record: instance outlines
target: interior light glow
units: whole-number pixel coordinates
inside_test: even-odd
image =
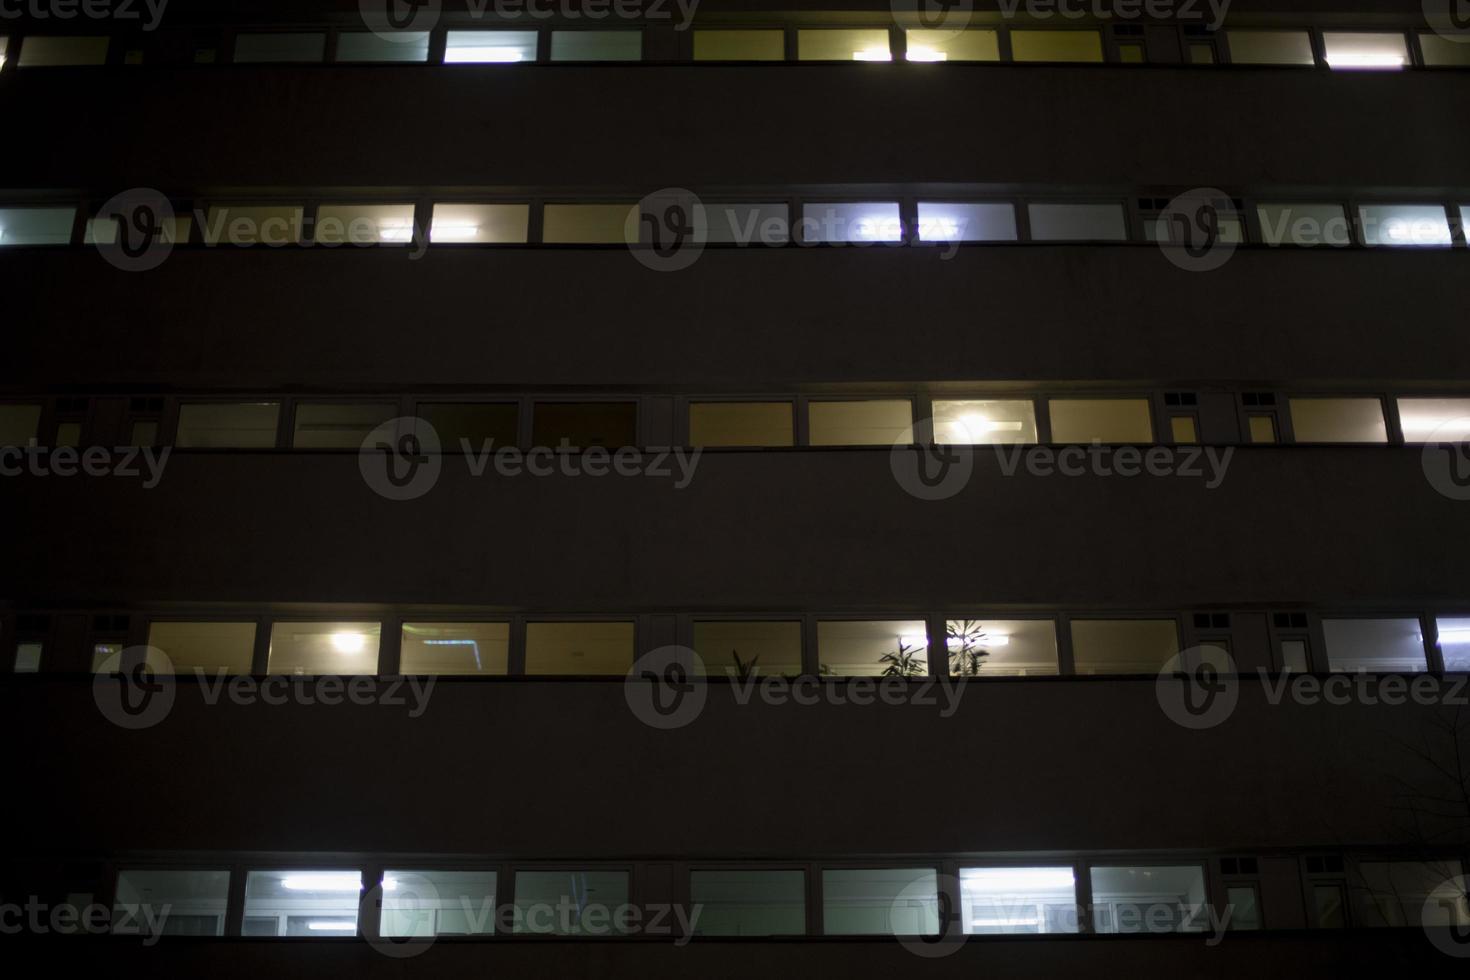
[[[892,217],[881,217],[879,218],[862,218],[855,222],[854,227],[853,239],[867,241],[899,241],[902,237],[902,227],[900,219]]]
[[[1470,627],[1441,628],[1438,633],[1440,642],[1456,645],[1465,644],[1470,644]]]
[[[379,225],[379,239],[384,242],[409,242],[412,237],[412,225]]]
[[[1404,67],[1405,59],[1403,55],[1390,52],[1343,52],[1328,56],[1328,65],[1333,68],[1368,69],[1395,69]]]
[[[1442,417],[1431,415],[1417,415],[1401,414],[1401,424],[1405,434],[1414,433],[1429,434],[1441,429],[1440,435],[1444,437],[1465,436],[1470,433],[1470,417]]]
[[[499,46],[453,47],[446,50],[445,63],[515,63],[523,60],[523,52],[520,48]]]
[[[978,647],[992,647],[1007,646],[1010,641],[1010,636],[1005,634],[986,634],[982,641],[972,644]],[[965,644],[965,637],[948,637],[946,641],[947,648],[963,648]]]
[[[1022,430],[1022,424],[1020,420],[995,420],[976,413],[970,413],[962,416],[959,420],[960,425],[970,432],[995,432],[1000,431],[1017,432]]]
[[[307,926],[310,931],[356,932],[356,924],[351,922],[326,920],[313,920],[308,922]]]
[[[919,221],[920,239],[927,240],[939,240],[946,241],[960,238],[960,227],[958,222],[951,218],[932,218]]]
[[[983,868],[961,869],[961,878],[966,885],[985,891],[1011,891],[1057,889],[1072,889],[1075,884],[1072,867],[1044,867],[1024,868]]]
[[[282,888],[293,891],[344,892],[356,892],[361,890],[361,875],[355,872],[324,872],[289,875],[280,880]]]
[[[886,62],[892,60],[890,51],[886,48],[871,48],[853,52],[853,59],[857,61],[878,62]]]
[[[331,641],[334,648],[339,652],[346,654],[354,654],[362,652],[365,646],[366,638],[360,633],[342,631],[331,633]]]
[[[480,228],[478,224],[462,222],[440,222],[433,224],[431,230],[431,238],[440,241],[464,241],[473,240],[478,237]]]
[[[947,60],[947,53],[932,47],[922,46],[912,46],[907,49],[906,59],[910,61],[923,62],[938,62]]]

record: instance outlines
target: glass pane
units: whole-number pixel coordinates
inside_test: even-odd
[[[1017,241],[1017,233],[1014,206],[1008,203],[954,203],[920,202],[918,206],[919,237],[921,241],[957,242]]]
[[[798,59],[804,61],[891,61],[888,31],[883,29],[805,29],[798,31]]]
[[[793,408],[791,402],[752,402],[730,403],[703,402],[690,404],[690,445],[697,447],[784,447],[794,445]]]
[[[234,59],[235,63],[284,62],[319,62],[324,60],[325,33],[258,33],[239,35],[236,40]]]
[[[1315,65],[1309,34],[1305,31],[1270,31],[1233,30],[1226,31],[1232,63],[1239,64]]]
[[[954,619],[946,622],[946,641],[951,676],[1016,676],[1053,675],[1058,673],[1058,656],[1055,627],[1051,620]]]
[[[1022,62],[1100,62],[1104,61],[1101,36],[1097,31],[1079,30],[1012,30],[1010,34],[1013,61]]]
[[[699,936],[760,936],[805,934],[805,876],[803,870],[735,870],[693,871],[690,876],[691,904],[701,912],[693,933]]]
[[[935,400],[932,405],[935,443],[960,445],[983,444],[1029,444],[1037,441],[1034,405],[1030,400]]]
[[[353,404],[319,403],[303,403],[296,406],[293,441],[293,449],[360,449],[369,436],[381,429],[383,441],[390,441],[392,434],[384,426],[397,415],[397,405],[381,403]]]
[[[408,244],[413,240],[414,220],[414,204],[324,204],[319,207],[313,229],[314,240],[321,244]]]
[[[1201,931],[1207,926],[1204,872],[1201,867],[1190,865],[1176,866],[1130,867],[1092,867],[1091,872],[1095,926],[1098,933],[1156,933]]]
[[[273,674],[316,675],[368,675],[377,673],[381,624],[366,622],[277,622],[272,625],[268,665],[268,671]]]
[[[175,445],[180,448],[274,448],[277,441],[279,402],[212,404],[206,403],[181,405]]]
[[[505,675],[508,668],[509,623],[403,623],[401,638],[400,673],[406,675],[445,675],[478,674]]]
[[[63,422],[57,425],[56,434],[54,441],[54,446],[63,446],[76,447],[80,445],[82,426],[80,422]]]
[[[1464,871],[1459,860],[1426,861],[1358,862],[1351,889],[1356,924],[1370,927],[1470,926],[1470,911],[1467,907],[1464,884],[1457,880]]]
[[[123,644],[107,642],[94,644],[92,650],[91,669],[93,673],[101,672],[105,666],[109,672],[119,672],[123,665],[120,657],[123,650]]]
[[[1443,661],[1445,670],[1449,672],[1470,672],[1470,618],[1453,618],[1441,617],[1436,620],[1439,647]]]
[[[1151,674],[1159,672],[1169,659],[1180,652],[1177,625],[1174,620],[1117,619],[1113,620],[1072,620],[1071,627],[1075,669],[1078,674]]]
[[[1313,901],[1316,914],[1315,925],[1319,928],[1346,928],[1346,910],[1343,889],[1336,885],[1318,885],[1313,888]]]
[[[1453,242],[1445,208],[1438,205],[1390,205],[1360,205],[1359,212],[1365,244],[1398,247],[1450,246]]]
[[[1145,240],[1152,242],[1170,242],[1178,244],[1191,244],[1191,235],[1199,235],[1199,231],[1180,227],[1178,221],[1171,221],[1158,217],[1145,219],[1143,225]],[[1243,223],[1238,215],[1221,212],[1217,216],[1217,223],[1214,241],[1227,244],[1241,244],[1244,240]]]
[[[1075,933],[1079,931],[1074,870],[1069,866],[1040,866],[1030,867],[964,868],[960,870],[961,908],[960,912],[962,931],[967,934],[1018,934]]]
[[[1194,418],[1190,416],[1171,416],[1170,423],[1172,441],[1176,444],[1193,444],[1198,442],[1197,428]]]
[[[537,52],[537,31],[448,31],[447,36],[445,58],[446,64],[467,63],[502,63],[535,62]]]
[[[1052,432],[1051,437],[1053,443],[1152,443],[1153,435],[1149,402],[1145,399],[1106,399],[1053,399],[1048,404]]]
[[[1325,49],[1325,60],[1332,69],[1401,69],[1408,64],[1407,40],[1402,33],[1370,33],[1325,31],[1323,36]]]
[[[40,642],[31,642],[21,642],[17,644],[13,669],[15,673],[25,673],[38,672],[40,668],[44,645]]]
[[[1284,640],[1280,643],[1283,671],[1305,672],[1309,670],[1308,648],[1305,640]]]
[[[588,31],[559,31],[552,31],[551,44],[551,61],[556,62],[639,61],[641,57],[642,32],[634,30]]]
[[[928,642],[924,620],[886,621],[830,621],[818,622],[818,640],[819,674],[834,676],[918,676],[928,673]]]
[[[802,233],[804,241],[813,242],[870,243],[903,241],[903,232],[899,204],[895,202],[866,202],[862,203],[808,203],[803,205]]]
[[[207,244],[255,245],[260,244],[279,246],[300,243],[302,234],[304,207],[297,205],[214,205],[207,211],[204,239]]]
[[[1275,421],[1272,416],[1262,415],[1255,415],[1248,418],[1250,442],[1260,444],[1269,444],[1277,442],[1277,435]]]
[[[817,446],[895,445],[912,443],[912,403],[907,400],[873,400],[869,401],[814,401],[809,403],[809,429],[810,445]]]
[[[1319,245],[1346,246],[1351,244],[1351,235],[1347,218],[1342,205],[1314,203],[1299,204],[1289,203],[1258,204],[1257,211],[1264,243],[1272,245],[1314,246]]]
[[[1331,443],[1382,443],[1387,441],[1387,433],[1380,401],[1375,398],[1291,398],[1289,404],[1295,441],[1302,443],[1320,442]]]
[[[906,34],[907,60],[924,62],[943,61],[986,61],[991,62],[1000,60],[998,32],[994,30],[978,29],[957,31],[939,30],[908,30]]]
[[[1238,931],[1254,931],[1262,928],[1258,896],[1254,886],[1232,886],[1227,888],[1227,906],[1231,914],[1228,928]]]
[[[619,203],[605,204],[548,204],[544,206],[542,242],[556,244],[626,244],[637,239],[638,208],[636,204]]]
[[[429,403],[418,405],[416,414],[433,426],[443,452],[480,451],[508,446],[514,447],[518,441],[518,406],[513,403]]]
[[[1403,435],[1406,442],[1445,442],[1470,440],[1470,398],[1400,398],[1397,402]]]
[[[74,207],[57,207],[35,208],[24,207],[20,208],[0,208],[0,246],[43,245],[65,245],[70,243],[76,211]]]
[[[41,412],[41,405],[9,404],[0,406],[0,446],[13,447],[22,447],[38,437],[38,425]]]
[[[707,243],[720,243],[774,245],[789,241],[790,232],[787,204],[758,204],[754,203],[708,204],[704,205]]]
[[[493,934],[495,922],[496,871],[386,870],[383,876],[380,935],[394,938]]]
[[[336,59],[340,62],[399,62],[422,63],[427,61],[430,48],[430,36],[428,32],[398,32],[386,38],[374,32],[343,32],[338,35]]]
[[[315,938],[348,937],[356,934],[357,917],[362,885],[362,872],[349,870],[282,870],[278,871],[250,871],[247,876],[244,911],[246,935],[311,937]]]
[[[1212,64],[1216,62],[1214,46],[1208,43],[1190,43],[1189,48],[1189,62],[1193,64]]]
[[[755,675],[799,675],[802,668],[802,631],[800,622],[731,621],[727,622],[695,622],[693,630],[693,645],[709,675],[743,678]]]
[[[133,423],[129,430],[127,445],[138,447],[150,447],[156,445],[159,425],[156,421],[139,421]]]
[[[256,625],[248,622],[154,622],[149,625],[148,645],[163,651],[175,672],[192,673],[195,668],[208,672],[226,672],[234,674],[250,674],[252,664]],[[163,672],[166,664],[150,663],[156,671]]]
[[[902,868],[894,869],[823,870],[823,927],[825,935],[934,935],[939,933],[937,872],[932,868]]]
[[[124,870],[119,873],[113,909],[112,930],[118,934],[223,936],[229,883],[229,871],[187,870]]]
[[[1419,39],[1425,65],[1436,67],[1470,67],[1470,43],[1465,43],[1462,36],[1458,39],[1429,33],[1419,33]]]
[[[636,404],[631,402],[575,403],[537,402],[533,408],[533,442],[534,446],[581,448],[594,446],[618,448],[636,445]]]
[[[433,206],[430,241],[437,244],[479,244],[524,243],[528,240],[529,204],[439,204]]]
[[[784,31],[777,29],[767,30],[695,30],[693,41],[693,56],[695,61],[784,61]]]
[[[519,871],[515,873],[513,931],[517,933],[568,935],[616,935],[625,931],[625,918],[617,911],[628,904],[629,888],[627,871]]]
[[[22,38],[18,67],[44,67],[101,65],[105,63],[110,39],[104,36],[56,36],[32,35]]]
[[[531,675],[625,675],[631,668],[634,657],[634,624],[629,622],[538,622],[526,626],[526,674]]]
[[[1331,671],[1420,672],[1427,670],[1426,656],[1419,620],[1408,617],[1375,619],[1324,619],[1322,623],[1329,667]]]
[[[1083,204],[1053,203],[1033,203],[1028,205],[1028,213],[1031,225],[1031,240],[1036,241],[1122,241],[1128,239],[1123,205],[1113,203]]]

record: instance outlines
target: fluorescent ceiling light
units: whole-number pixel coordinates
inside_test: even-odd
[[[498,46],[451,47],[446,50],[445,63],[511,63],[523,61],[524,56],[522,49],[514,47]]]
[[[331,634],[331,641],[334,648],[339,652],[346,654],[355,654],[363,651],[366,639],[362,634],[353,632],[339,631]]]
[[[872,48],[853,52],[853,60],[857,61],[878,62],[884,62],[891,61],[891,52],[886,48]]]
[[[1328,56],[1328,65],[1333,68],[1389,69],[1402,68],[1405,63],[1404,55],[1387,52],[1364,52],[1343,52]]]
[[[293,891],[356,892],[361,890],[361,875],[356,872],[326,872],[289,875],[281,880],[282,888]]]
[[[434,240],[445,241],[464,241],[473,240],[478,237],[480,228],[478,224],[463,222],[439,222],[431,225],[431,236]]]
[[[978,647],[994,647],[1007,646],[1010,641],[1010,636],[1005,634],[986,634],[982,640],[973,644]],[[951,648],[963,648],[966,642],[964,637],[947,637],[946,645]]]
[[[1076,886],[1072,867],[1023,867],[1019,868],[981,868],[961,869],[961,877],[965,886],[987,891],[1012,891],[1058,889],[1071,889]]]
[[[405,225],[393,224],[393,225],[379,225],[379,237],[382,242],[406,242],[412,239],[412,225]]]
[[[339,932],[356,931],[356,922],[325,920],[310,920],[307,925],[310,931],[335,931]]]
[[[995,420],[976,413],[960,416],[959,424],[970,432],[995,432],[999,431],[1016,432],[1021,431],[1023,423],[1019,420]]]
[[[920,46],[916,47],[910,46],[906,54],[906,60],[920,62],[938,62],[947,60],[947,53],[932,47]]]

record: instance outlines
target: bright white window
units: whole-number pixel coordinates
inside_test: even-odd
[[[906,60],[922,62],[949,61],[983,61],[992,62],[1000,60],[998,32],[992,29],[956,30],[906,30]]]
[[[1091,869],[1095,929],[1099,933],[1162,933],[1203,931],[1208,923],[1204,873],[1201,867],[1193,865],[1173,866],[1104,866]]]
[[[70,243],[75,215],[75,207],[22,207],[18,208],[0,208],[0,246],[43,245],[64,245]]]
[[[1406,442],[1450,442],[1470,440],[1470,398],[1400,398],[1397,402],[1403,435]]]
[[[1128,239],[1123,205],[1116,203],[1076,204],[1071,203],[1033,203],[1028,205],[1032,241],[1120,241]]]
[[[494,871],[387,870],[383,873],[380,935],[387,937],[428,937],[446,935],[485,935],[494,933],[496,875]]]
[[[363,886],[361,872],[356,870],[275,870],[269,871],[250,871],[247,877],[242,927],[243,936],[284,936],[308,938],[350,937],[356,936],[358,909]]]
[[[970,400],[935,400],[933,404],[934,438],[936,443],[962,445],[1035,443],[1037,439],[1034,405],[1030,400],[1013,399],[1003,400]]]
[[[482,244],[523,243],[527,241],[530,207],[526,204],[463,204],[437,203],[433,208],[429,240],[435,244]]]
[[[1439,647],[1446,671],[1459,672],[1470,672],[1470,618],[1453,618],[1441,617],[1436,620]]]
[[[1400,69],[1409,64],[1406,37],[1401,33],[1338,32],[1328,31],[1324,33],[1325,60],[1332,69]]]
[[[535,62],[537,50],[537,31],[449,31],[447,35],[445,57],[445,64]]]
[[[1351,244],[1350,226],[1342,205],[1323,203],[1272,203],[1258,205],[1257,210],[1263,241],[1270,245],[1314,246],[1319,245],[1346,246]]]
[[[1421,672],[1427,669],[1426,656],[1419,621],[1414,617],[1374,619],[1349,618],[1339,619],[1324,619],[1322,623],[1330,670],[1341,672]]]
[[[1001,202],[980,203],[919,202],[918,207],[919,236],[921,241],[951,242],[1016,241],[1017,237],[1015,210],[1013,204]]]
[[[414,205],[409,203],[399,204],[325,204],[319,207],[314,227],[314,240],[321,244],[407,244],[412,241],[414,228]]]
[[[873,202],[853,203],[835,202],[819,203],[803,204],[802,235],[807,242],[854,243],[899,242],[903,240],[903,229],[898,202]]]
[[[1447,246],[1453,243],[1446,210],[1440,205],[1388,205],[1360,205],[1359,212],[1365,244],[1398,247]]]
[[[1075,933],[1079,931],[1074,870],[1069,866],[964,868],[960,870],[961,926],[965,934],[1020,934]]]

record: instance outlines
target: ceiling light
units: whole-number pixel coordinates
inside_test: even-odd
[[[1327,58],[1329,66],[1333,68],[1402,68],[1406,62],[1403,55],[1390,52],[1342,52],[1337,54],[1329,54]]]
[[[997,420],[975,413],[961,415],[958,421],[963,428],[970,432],[996,432],[1000,431],[1017,432],[1021,430],[1022,424],[1020,420]]]
[[[961,877],[966,886],[990,892],[1073,888],[1075,884],[1073,869],[1069,867],[1022,867],[1018,868],[974,868],[961,870]]]
[[[947,60],[947,53],[931,47],[909,47],[906,54],[906,60],[920,62],[938,62]]]
[[[479,47],[472,46],[446,49],[445,63],[513,63],[523,60],[523,53],[521,48],[499,46]]]
[[[857,61],[880,62],[891,61],[891,54],[888,48],[872,48],[853,52],[853,60]]]
[[[385,242],[406,242],[412,239],[412,225],[379,225],[379,240]]]
[[[436,241],[468,241],[477,239],[481,228],[478,224],[459,222],[436,222],[431,227],[431,238]]]
[[[331,633],[331,643],[338,652],[346,654],[356,654],[363,651],[367,639],[360,633],[341,631]]]
[[[315,931],[356,932],[356,922],[336,920],[312,920],[307,923],[308,930]]]
[[[357,872],[324,872],[287,875],[280,881],[283,889],[293,891],[343,892],[356,892],[361,890],[361,875]]]

